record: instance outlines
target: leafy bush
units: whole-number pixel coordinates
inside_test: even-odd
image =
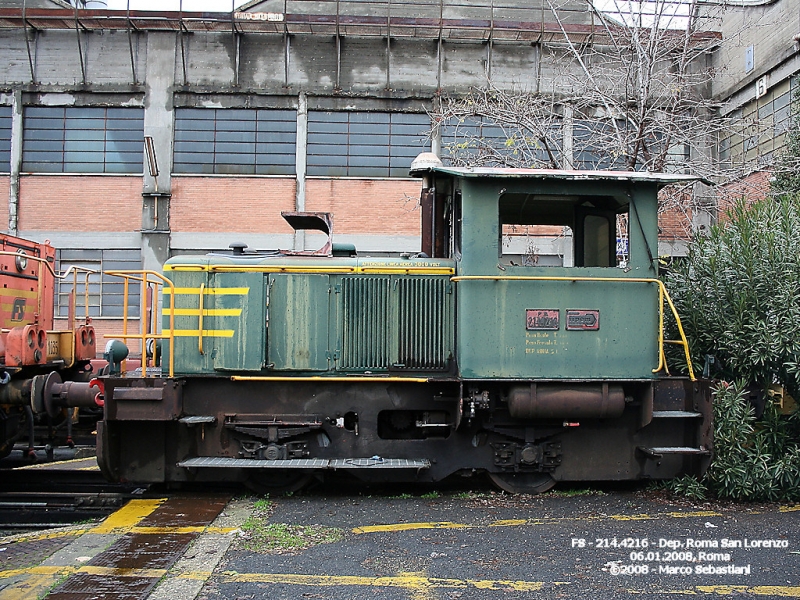
[[[706,486],[693,475],[685,475],[685,476],[666,481],[658,487],[666,490],[673,495],[695,500],[703,500],[706,498],[707,490]]]
[[[752,500],[800,500],[800,446],[797,442],[796,412],[788,419],[780,415],[774,404],[768,403],[761,419],[756,419],[751,406],[745,398],[746,390],[743,381],[732,386],[722,381],[717,387],[714,397],[714,435],[715,455],[704,481],[710,491],[720,498]]]
[[[800,362],[800,228],[800,194],[758,202],[748,207],[741,201],[730,212],[728,221],[712,227],[708,236],[697,238],[691,245],[688,257],[667,274],[665,281],[682,321],[690,346],[690,352],[695,370],[701,373],[707,355],[714,355],[719,370],[717,374],[727,380],[743,379],[762,388],[776,382],[784,385],[792,396],[797,396],[800,380],[794,365]],[[683,362],[675,357],[669,363],[677,367]]]
[[[707,237],[698,238],[692,243],[688,257],[666,275],[665,281],[683,323],[695,371],[701,373],[708,355],[716,358],[710,376],[738,384],[719,383],[714,398],[714,459],[702,483],[717,497],[748,500],[800,499],[800,431],[797,412],[789,417],[780,415],[775,405],[768,401],[759,420],[747,398],[749,386],[765,391],[770,384],[779,383],[796,399],[800,392],[800,195],[785,195],[755,203],[748,208],[743,201],[732,209],[727,221],[713,227]],[[677,492],[698,494],[693,482],[680,479],[669,486]],[[683,361],[673,354],[669,364],[679,368]],[[673,322],[671,336],[678,335]]]

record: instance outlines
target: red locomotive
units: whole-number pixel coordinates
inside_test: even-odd
[[[100,406],[99,389],[91,383],[91,361],[96,356],[96,341],[95,332],[88,317],[79,322],[75,319],[75,292],[78,288],[78,271],[74,269],[60,275],[55,272],[55,249],[47,243],[38,243],[0,233],[0,361],[0,457],[8,456],[17,440],[27,436],[27,455],[35,459],[34,440],[34,426],[38,421],[53,425],[66,423],[66,445],[73,446],[71,427],[73,415],[66,409],[82,406]],[[69,319],[70,329],[54,330],[54,295],[56,280],[72,276],[74,282],[70,296]],[[84,273],[84,292],[88,286],[88,273]]]

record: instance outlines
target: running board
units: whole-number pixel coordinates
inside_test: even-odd
[[[187,468],[238,468],[275,469],[387,469],[428,469],[432,465],[429,459],[392,459],[376,457],[368,458],[324,459],[313,458],[303,459],[269,460],[216,457],[195,457],[179,462],[177,466]]]
[[[179,418],[179,422],[190,426],[200,424],[212,424],[216,422],[216,416],[187,416],[180,419]]]
[[[679,411],[672,411],[668,410],[666,411],[653,411],[652,415],[654,419],[655,418],[700,418],[703,416],[701,412]]]
[[[650,448],[646,447],[638,447],[636,448],[650,458],[655,459],[662,458],[662,456],[666,454],[670,455],[709,455],[712,453],[708,450],[703,448],[685,447],[654,447]]]

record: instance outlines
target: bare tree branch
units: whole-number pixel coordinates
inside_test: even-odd
[[[607,169],[641,170],[690,173],[722,183],[744,176],[744,161],[736,167],[718,153],[721,140],[744,147],[755,144],[768,126],[754,118],[744,119],[740,114],[722,115],[710,92],[714,69],[709,58],[720,37],[697,29],[695,0],[688,6],[689,16],[675,16],[673,3],[654,0],[652,13],[642,14],[642,5],[624,0],[611,0],[611,8],[623,17],[613,19],[596,9],[591,0],[586,0],[598,25],[581,41],[566,23],[556,0],[546,0],[552,17],[562,36],[542,47],[542,62],[548,75],[535,93],[509,85],[505,90],[491,81],[463,96],[443,96],[432,117],[441,125],[443,158],[456,165],[473,164],[520,167]],[[661,210],[686,216],[687,234],[692,217],[709,208],[709,191],[700,189],[701,198],[686,190],[664,193]],[[663,27],[680,19],[681,29]],[[571,156],[563,156],[563,148],[571,148]],[[568,111],[570,119],[561,118]]]

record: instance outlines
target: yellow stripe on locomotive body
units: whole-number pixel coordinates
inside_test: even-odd
[[[38,292],[35,290],[31,290],[12,288],[0,288],[0,297],[9,298],[19,297],[29,299],[34,299],[38,297]]]
[[[426,349],[426,359],[441,374],[451,369],[453,351],[453,287],[449,279],[456,274],[455,261],[446,259],[387,257],[370,258],[267,255],[240,256],[213,255],[172,258],[164,267],[164,273],[174,284],[174,289],[165,288],[162,315],[167,328],[171,311],[174,316],[175,373],[215,373],[231,371],[294,373],[310,372],[338,376],[349,373],[382,372],[397,368],[402,370],[406,360],[401,349],[411,347],[403,341],[406,336],[417,335],[418,328],[442,332],[441,344]],[[365,353],[358,340],[374,333],[378,346]],[[386,328],[393,332],[388,336],[379,333]],[[370,309],[377,301],[378,311]]]
[[[242,309],[203,309],[203,316],[230,316],[237,317],[241,315]],[[200,312],[199,309],[183,308],[178,308],[174,309],[174,316],[199,316]],[[165,308],[161,310],[163,316],[169,316],[170,312],[170,308]]]
[[[233,329],[226,330],[208,329],[203,329],[203,337],[209,337],[232,338],[235,332]],[[200,329],[189,330],[191,329],[174,329],[173,335],[177,337],[199,337]]]
[[[246,295],[250,289],[247,288],[203,288],[203,295]],[[174,287],[174,295],[199,295],[201,287]],[[173,291],[167,287],[164,291],[164,295],[172,295]]]

